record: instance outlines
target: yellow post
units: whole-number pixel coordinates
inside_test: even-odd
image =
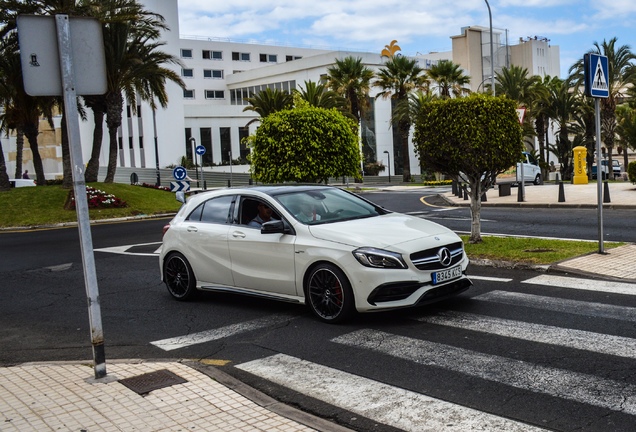
[[[573,184],[588,184],[587,170],[586,161],[586,155],[587,151],[586,147],[582,146],[578,146],[573,148],[573,155],[574,175]]]

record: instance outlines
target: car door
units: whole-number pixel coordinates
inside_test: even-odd
[[[236,203],[234,223],[229,230],[228,241],[229,249],[232,262],[232,272],[235,286],[265,292],[289,295],[298,295],[295,279],[295,259],[294,246],[296,238],[294,234],[262,234],[260,228],[247,225],[253,216],[243,210],[249,208],[256,208],[256,202],[263,201],[273,209],[273,218],[281,219],[281,214],[271,202],[248,196],[244,196]]]
[[[231,226],[229,216],[235,198],[234,194],[216,197],[206,201],[197,207],[184,222],[185,232],[184,244],[188,251],[186,255],[201,286],[210,285],[234,286],[232,275],[231,264],[228,243],[228,234]]]

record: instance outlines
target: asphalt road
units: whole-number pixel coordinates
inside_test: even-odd
[[[634,323],[636,319],[636,297],[628,289],[599,280],[582,279],[567,275],[546,275],[532,271],[469,267],[475,286],[454,299],[428,307],[359,316],[348,324],[335,326],[318,323],[305,307],[225,294],[203,294],[194,302],[173,301],[159,279],[156,253],[166,219],[139,222],[96,225],[92,228],[107,358],[187,358],[205,360],[282,401],[361,431],[409,430],[411,424],[440,421],[445,430],[453,422],[459,430],[480,420],[485,430],[529,430],[530,425],[555,430],[631,430],[636,422],[636,408],[632,401],[636,392]],[[67,228],[16,233],[0,233],[0,249],[10,252],[0,260],[0,365],[31,361],[91,359],[90,332],[77,228]],[[585,210],[547,216],[553,209],[532,212],[507,209],[483,216],[493,220],[491,229],[518,231],[521,226],[546,236],[552,231],[565,233],[574,218],[588,219]],[[366,194],[371,199],[391,209],[424,215],[448,226],[469,227],[466,209],[443,209],[423,204],[421,193]],[[629,235],[631,221],[624,220],[621,228]]]

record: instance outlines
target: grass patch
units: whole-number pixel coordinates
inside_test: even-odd
[[[461,235],[465,245],[465,250],[469,258],[497,260],[531,264],[549,264],[598,251],[598,242],[584,241],[551,240],[547,239],[488,236],[482,237],[482,243],[470,244],[468,235]],[[604,242],[604,248],[613,248],[625,244],[618,242]]]
[[[6,192],[0,192],[0,228],[48,225],[58,223],[77,221],[76,210],[66,210],[64,206],[70,190],[57,185],[16,188]],[[107,184],[98,182],[87,184],[123,200],[129,205],[125,208],[112,208],[90,209],[89,216],[91,220],[114,218],[142,215],[150,215],[176,212],[181,204],[176,201],[174,193],[156,189],[117,183]]]

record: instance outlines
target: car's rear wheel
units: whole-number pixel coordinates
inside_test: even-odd
[[[189,263],[183,255],[177,252],[175,252],[168,255],[164,262],[164,281],[168,290],[173,297],[178,300],[187,300],[192,298],[196,293],[196,279]]]
[[[534,180],[534,185],[540,185],[541,183],[541,175],[539,174],[537,174]]]
[[[351,317],[354,311],[355,303],[352,289],[350,284],[343,272],[335,266],[326,263],[319,265],[312,269],[307,279],[306,288],[306,301],[313,313],[321,320],[328,323],[339,323]]]

